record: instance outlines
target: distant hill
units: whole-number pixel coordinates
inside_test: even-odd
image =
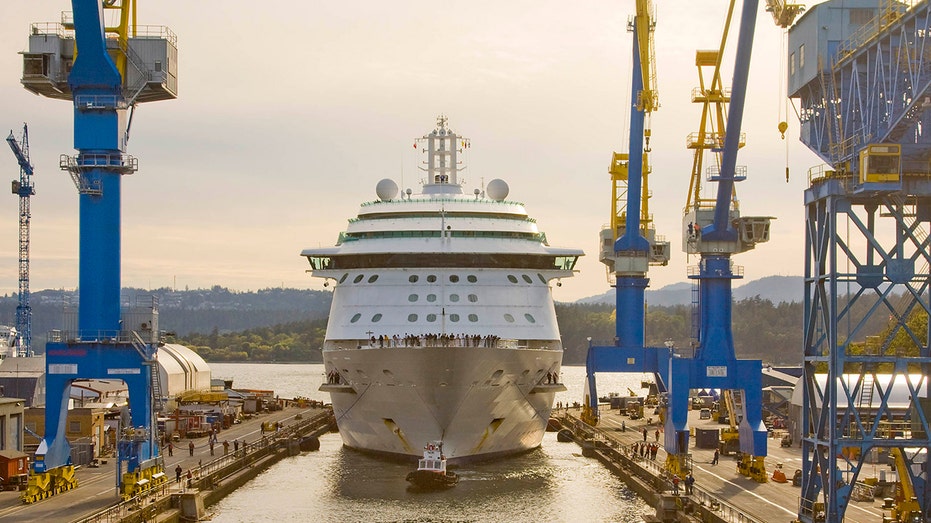
[[[165,288],[153,290],[126,288],[122,290],[122,302],[127,303],[147,303],[150,295],[158,300],[160,328],[184,336],[191,333],[230,332],[327,317],[333,293],[322,291],[276,288],[245,292],[235,291],[215,285],[211,289],[175,290]],[[31,292],[30,301],[33,311],[33,345],[38,352],[43,352],[46,335],[50,330],[63,328],[66,310],[77,310],[78,293],[74,291],[43,290]],[[17,299],[15,295],[0,297],[0,324],[15,325]]]
[[[782,302],[793,303],[802,302],[804,290],[802,276],[769,276],[748,282],[733,289],[733,299],[737,301],[758,296],[763,299],[771,300],[775,305]],[[656,290],[647,289],[645,293],[645,300],[649,305],[660,306],[686,305],[691,303],[693,283],[680,282],[668,285]],[[613,304],[615,300],[615,292],[613,288],[606,293],[577,300],[576,304]]]

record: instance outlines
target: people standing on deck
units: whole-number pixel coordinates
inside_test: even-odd
[[[673,492],[675,496],[679,496],[679,485],[680,479],[678,475],[677,474],[672,476]]]
[[[684,481],[685,485],[685,491],[686,495],[691,495],[693,492],[694,477],[692,475],[690,471]]]

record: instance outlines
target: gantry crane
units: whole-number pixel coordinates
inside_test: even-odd
[[[650,136],[649,115],[659,107],[653,40],[655,25],[652,3],[648,0],[638,0],[636,16],[628,24],[628,30],[634,33],[629,147],[628,153],[614,153],[609,171],[612,181],[612,210],[610,226],[601,231],[600,261],[606,265],[609,274],[614,276],[618,317],[616,324],[616,347],[642,348],[644,343],[644,291],[650,281],[646,276],[649,265],[667,265],[669,258],[669,243],[657,235],[649,211],[648,175],[650,171],[648,157]],[[593,426],[598,420],[598,400],[595,373],[617,371],[616,354],[597,347],[590,347],[587,358],[587,387],[582,419]],[[622,322],[620,311],[625,311]]]
[[[74,144],[79,153],[75,156],[61,155],[60,167],[69,173],[79,192],[80,226],[79,307],[77,325],[52,334],[46,347],[46,408],[45,433],[37,451],[23,500],[30,503],[76,486],[65,429],[70,384],[77,379],[122,379],[129,390],[130,425],[119,431],[117,483],[122,497],[127,498],[167,482],[158,450],[153,397],[160,396],[156,356],[158,343],[157,302],[121,310],[120,257],[121,233],[120,220],[121,178],[138,170],[137,160],[125,153],[132,110],[136,103],[176,98],[177,53],[175,36],[165,28],[135,25],[135,0],[72,0],[73,15],[64,14],[61,23],[33,25],[24,59],[22,83],[27,90],[53,98],[72,101],[74,112]]]
[[[17,342],[12,346],[14,356],[29,356],[32,352],[32,312],[30,302],[29,276],[30,227],[31,215],[30,199],[35,193],[32,177],[34,170],[29,155],[28,126],[24,124],[22,138],[18,143],[12,131],[6,139],[18,163],[20,171],[19,180],[12,181],[12,193],[19,196],[19,222],[18,305],[16,311]]]
[[[810,7],[789,30],[788,96],[799,99],[800,140],[827,164],[811,170],[805,196],[806,230],[803,399],[801,438],[803,458],[799,519],[804,522],[842,522],[855,485],[872,450],[887,451],[901,461],[897,469],[901,481],[909,483],[914,496],[896,507],[896,520],[907,514],[925,522],[931,519],[931,486],[927,450],[931,445],[931,405],[928,382],[931,377],[931,351],[926,325],[931,306],[929,295],[931,253],[926,228],[931,217],[931,73],[926,60],[931,55],[930,2],[880,0],[853,2],[833,0]],[[908,390],[907,413],[894,409],[893,390]],[[888,325],[880,336],[867,338],[877,322]]]
[[[696,63],[700,69],[710,64],[715,67],[711,83],[700,88],[693,99],[703,104],[702,128],[693,143],[699,152],[709,149],[717,155],[718,165],[711,172],[710,180],[718,182],[717,199],[704,201],[700,196],[701,160],[694,165],[683,225],[688,224],[689,232],[683,238],[685,252],[702,256],[697,271],[690,271],[689,277],[698,281],[698,297],[694,342],[690,353],[673,355],[672,348],[643,347],[643,279],[630,281],[629,288],[639,284],[639,295],[622,288],[621,281],[631,264],[621,264],[623,249],[635,244],[618,241],[617,329],[618,340],[615,346],[590,346],[587,360],[590,402],[594,407],[597,403],[592,377],[593,371],[654,372],[667,393],[664,447],[667,453],[667,470],[682,475],[688,467],[687,456],[689,434],[687,424],[688,401],[690,388],[742,389],[744,414],[739,427],[741,452],[746,456],[737,468],[758,481],[765,481],[766,429],[762,422],[762,362],[758,360],[738,360],[735,355],[731,330],[731,281],[741,276],[740,270],[734,271],[730,257],[768,239],[770,217],[741,217],[733,193],[733,184],[745,176],[736,174],[736,157],[741,141],[741,124],[758,1],[746,0],[743,5],[736,55],[733,88],[730,94],[720,85],[720,63],[734,9],[734,1],[730,2],[720,50],[698,53]],[[703,125],[710,118],[718,118],[716,128],[706,130]],[[724,105],[728,101],[731,105],[725,123]],[[716,104],[720,111],[712,113],[709,108]],[[628,189],[628,203],[633,191]]]

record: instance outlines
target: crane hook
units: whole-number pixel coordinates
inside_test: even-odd
[[[781,134],[781,138],[785,140],[785,133],[788,128],[788,126],[787,122],[783,121],[778,124],[778,129]]]

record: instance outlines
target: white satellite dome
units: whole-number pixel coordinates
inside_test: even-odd
[[[504,180],[498,179],[493,179],[487,184],[486,194],[492,199],[498,201],[504,200],[509,195],[509,186]]]
[[[376,186],[376,193],[379,199],[383,201],[393,200],[397,196],[399,188],[393,180],[385,178],[379,181]]]

